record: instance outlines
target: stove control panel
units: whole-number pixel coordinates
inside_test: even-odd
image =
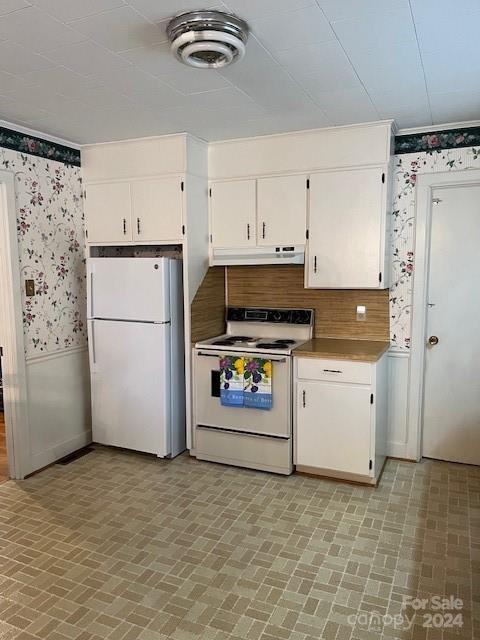
[[[309,309],[276,309],[227,307],[227,321],[258,322],[309,325],[313,324],[313,310]]]

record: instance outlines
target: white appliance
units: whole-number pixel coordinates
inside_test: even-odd
[[[210,258],[210,266],[249,265],[272,264],[278,265],[287,264],[304,264],[305,256],[305,248],[302,244],[301,246],[279,246],[257,247],[225,248],[213,248]]]
[[[292,350],[311,338],[313,331],[313,311],[302,309],[277,309],[227,308],[227,334],[196,343],[194,362],[194,401],[195,455],[200,459],[290,475],[293,470],[292,435],[293,428],[292,389]],[[272,406],[270,410],[223,406],[220,401],[220,359],[226,355],[260,356],[272,360]]]
[[[87,295],[89,352],[91,379],[93,440],[98,443],[151,453],[161,457],[175,456],[185,450],[185,397],[182,261],[165,258],[87,258]]]

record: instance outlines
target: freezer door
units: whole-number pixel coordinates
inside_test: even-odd
[[[170,320],[169,299],[170,301],[169,282],[170,260],[163,258],[87,258],[87,279],[88,318],[98,318],[132,320],[148,322],[166,322]]]
[[[170,351],[170,325],[98,320],[89,320],[88,325],[92,390],[92,426],[94,442],[155,454],[161,457],[170,455],[170,377],[169,373]]]

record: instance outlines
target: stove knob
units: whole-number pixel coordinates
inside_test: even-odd
[[[275,311],[273,314],[273,320],[276,322],[280,322],[282,318],[282,313],[279,311]]]
[[[310,321],[310,312],[306,310],[296,310],[292,315],[292,322],[295,324],[308,324]]]

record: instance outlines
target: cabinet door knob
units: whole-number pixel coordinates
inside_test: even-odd
[[[433,335],[429,337],[428,341],[429,345],[434,346],[438,344],[439,343],[439,339],[437,336]]]

